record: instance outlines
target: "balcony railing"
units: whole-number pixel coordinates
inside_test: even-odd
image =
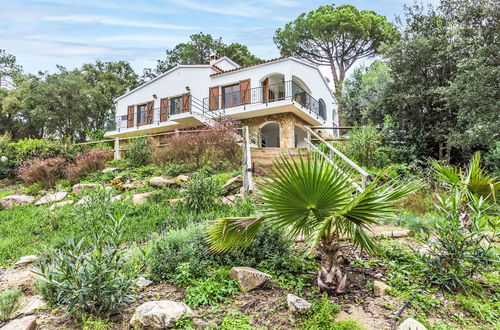
[[[243,106],[245,110],[247,105],[260,103],[268,105],[270,103],[285,100],[291,100],[302,106],[305,110],[318,119],[326,120],[326,106],[318,101],[297,84],[292,81],[284,81],[286,82],[277,83],[229,93],[223,93],[215,97],[207,97],[203,99],[203,107],[204,111],[225,111],[232,108]]]

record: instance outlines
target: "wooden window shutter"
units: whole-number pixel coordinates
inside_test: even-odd
[[[267,77],[262,83],[263,93],[263,102],[266,103],[269,101],[269,81]]]
[[[219,86],[214,86],[209,88],[209,109],[211,110],[215,110],[219,109]]]
[[[130,128],[134,126],[134,112],[135,106],[133,105],[129,105],[127,109],[127,128]]]
[[[150,101],[147,103],[146,110],[146,124],[151,124],[153,123],[154,113],[154,101]]]
[[[182,95],[182,111],[183,113],[188,112],[190,112],[191,106],[190,93],[186,93]]]
[[[168,98],[164,98],[160,99],[160,122],[164,122],[168,120]]]
[[[250,79],[248,79],[240,81],[240,104],[249,104],[250,102]]]

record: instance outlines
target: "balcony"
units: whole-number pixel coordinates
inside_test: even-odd
[[[245,90],[240,90],[227,93],[223,92],[215,97],[207,97],[203,99],[203,112],[211,111],[226,113],[236,109],[245,111],[250,105],[261,104],[265,104],[265,106],[271,106],[275,103],[288,100],[296,103],[306,112],[317,119],[324,121],[326,120],[326,107],[324,102],[320,102],[313,97],[297,84],[293,81],[286,81],[284,82],[257,87]]]

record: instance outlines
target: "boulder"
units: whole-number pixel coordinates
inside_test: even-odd
[[[126,190],[130,190],[137,189],[143,186],[143,182],[139,181],[136,182],[126,183],[121,186],[121,189]]]
[[[176,178],[178,182],[185,182],[189,181],[189,176],[185,175],[178,175],[180,176],[176,176],[178,177]]]
[[[66,192],[57,192],[53,193],[47,194],[38,200],[35,204],[36,205],[41,205],[49,203],[58,202],[62,200],[67,197],[68,193]]]
[[[19,259],[14,265],[14,267],[20,267],[25,266],[31,264],[39,259],[36,255],[31,255],[27,256],[24,256]]]
[[[51,210],[55,209],[57,207],[61,207],[67,205],[73,204],[75,202],[72,200],[67,200],[65,201],[59,202],[51,205],[48,209]]]
[[[419,322],[412,318],[407,318],[402,324],[398,326],[397,330],[426,330],[426,327]]]
[[[373,290],[375,295],[379,296],[383,296],[386,295],[391,288],[391,287],[383,282],[379,281],[374,281],[373,286]]]
[[[149,184],[154,187],[157,188],[162,188],[165,186],[172,186],[179,185],[178,181],[174,179],[163,177],[154,177],[149,180]]]
[[[170,206],[174,206],[178,204],[182,204],[185,200],[185,198],[176,198],[174,199],[170,199],[168,202]]]
[[[134,328],[144,328],[161,329],[174,327],[176,322],[184,316],[184,315],[189,316],[193,314],[192,310],[185,304],[181,302],[177,302],[169,300],[163,300],[159,301],[153,301],[145,302],[136,309],[134,314],[129,324]]]
[[[79,200],[76,204],[77,205],[82,205],[86,204],[90,201],[90,197],[89,196],[85,196]]]
[[[242,292],[247,292],[263,285],[273,278],[272,276],[263,272],[262,272],[250,267],[233,267],[230,272],[229,278],[237,280],[239,287]]]
[[[1,330],[32,330],[36,328],[36,316],[32,315],[28,316],[24,316],[26,317],[16,319],[11,321],[6,325],[1,328]]]
[[[25,204],[30,204],[34,202],[35,198],[35,197],[28,195],[18,194],[14,194],[16,195],[11,195],[4,197],[0,199],[0,206],[1,206],[6,209],[10,209],[15,206]]]
[[[100,185],[98,184],[75,184],[72,189],[72,192],[76,194],[78,194],[85,190],[95,189]]]
[[[38,275],[32,272],[31,267],[23,267],[21,268],[11,268],[6,271],[0,279],[0,288],[8,287],[13,288],[17,287],[26,292],[30,292],[34,283],[38,280]]]
[[[119,168],[109,167],[110,168],[106,168],[101,171],[101,173],[117,172],[121,170]]]
[[[240,190],[243,185],[243,179],[242,175],[238,175],[238,176],[232,178],[227,181],[222,187],[222,192],[224,196],[239,193]]]
[[[143,277],[140,277],[135,280],[135,284],[140,288],[142,288],[150,286],[153,282]]]
[[[152,194],[152,192],[145,192],[147,193],[142,193],[134,194],[132,198],[132,200],[133,204],[138,205],[145,203],[147,200]]]
[[[222,197],[221,202],[224,204],[231,206],[233,206],[236,202],[238,198],[242,198],[241,197],[240,195],[230,195]]]
[[[45,302],[43,300],[41,296],[38,295],[29,297],[25,303],[23,303],[23,306],[19,312],[19,314],[27,314],[32,313],[32,312],[45,306]]]
[[[300,312],[311,309],[311,304],[305,300],[297,296],[292,294],[288,294],[287,297],[287,303],[288,307],[291,312]]]

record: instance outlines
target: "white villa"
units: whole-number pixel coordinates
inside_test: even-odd
[[[291,148],[305,147],[306,132],[304,125],[332,127],[338,124],[337,111],[332,91],[318,68],[301,60],[291,57],[279,58],[248,66],[242,67],[227,57],[219,58],[213,55],[209,65],[180,65],[133,90],[119,97],[116,101],[116,129],[105,134],[110,138],[128,137],[145,134],[153,134],[196,127],[208,124],[215,116],[232,118],[249,127],[250,132],[259,137],[259,147]],[[336,134],[330,130],[331,135]]]

